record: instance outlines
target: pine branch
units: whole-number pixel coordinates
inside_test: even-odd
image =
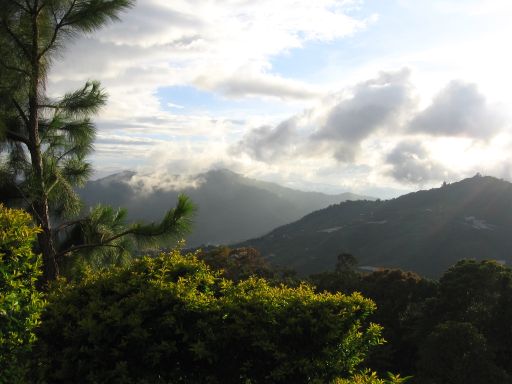
[[[100,83],[96,81],[88,81],[84,86],[84,87],[74,92],[66,94],[58,104],[57,103],[58,108],[64,110],[67,114],[74,115],[86,115],[98,112],[99,108],[106,104],[106,94],[100,87]]]
[[[18,37],[10,28],[5,19],[2,19],[2,24],[4,28],[7,33],[14,41],[22,51],[25,54],[26,58],[30,59],[30,53],[26,46],[23,43]]]
[[[7,64],[4,61],[0,60],[0,66],[4,67],[6,69],[21,73],[27,76],[29,76],[29,72],[23,69]]]
[[[52,184],[48,187],[46,191],[48,195],[49,194],[53,191],[53,190],[58,184],[59,183],[59,179],[57,177]]]
[[[160,224],[152,224],[144,226],[137,224],[125,230],[104,239],[102,235],[100,240],[93,243],[74,245],[69,248],[59,252],[57,256],[60,257],[81,250],[89,248],[109,246],[113,246],[113,242],[123,237],[130,236],[134,236],[137,241],[142,238],[153,239],[164,236],[180,236],[189,230],[191,217],[195,210],[195,206],[191,202],[185,195],[179,195],[176,207],[168,212]],[[85,222],[85,220],[75,222],[78,224]]]
[[[7,129],[6,134],[7,139],[20,142],[24,144],[28,147],[29,147],[29,139],[17,133],[8,130]]]
[[[60,231],[75,225],[83,223],[86,220],[82,218],[83,219],[79,219],[65,222],[61,224],[55,228],[53,228],[53,231],[56,233],[60,232]]]
[[[139,238],[150,237],[156,237],[171,234],[172,231],[187,232],[191,224],[191,218],[195,212],[196,208],[187,196],[182,194],[178,196],[178,201],[176,207],[167,212],[162,222],[158,224],[141,225],[137,225],[132,229],[134,230],[133,234]]]
[[[29,120],[26,114],[18,103],[15,98],[12,98],[12,101],[19,115],[22,119],[27,127],[29,126]]]
[[[57,21],[57,17],[55,12],[52,8],[53,17],[56,24],[55,25],[53,33],[49,43],[47,45],[40,53],[38,56],[38,60],[46,54],[54,45],[58,36],[59,32],[62,28],[66,26],[66,24],[64,21],[71,13],[76,4],[76,0],[73,0],[70,6],[63,16],[60,21]]]
[[[25,8],[22,4],[17,1],[13,0],[7,0],[11,3],[17,6],[21,9],[27,13],[30,13],[30,9],[29,8]],[[25,5],[28,5],[26,2]]]
[[[18,191],[27,205],[31,208],[31,213],[36,215],[36,216],[41,222],[42,218],[36,209],[35,210],[34,204],[33,202],[28,199],[28,198],[15,182],[14,184],[14,186]]]
[[[42,1],[40,7],[35,9],[37,10],[35,11],[36,15],[39,15],[42,10],[47,6],[47,3],[44,1]]]
[[[97,29],[109,21],[115,21],[119,19],[118,14],[122,10],[130,8],[134,5],[134,0],[112,0],[108,1],[92,1],[82,2],[81,7],[76,7],[76,11],[68,15],[68,19],[65,24],[83,32],[91,32]]]
[[[112,244],[101,242],[103,243],[98,243],[84,244],[70,247],[69,249],[59,252],[56,255],[56,259],[59,259],[65,256],[70,255],[75,252],[86,249],[104,247],[116,248],[125,251],[125,249],[121,246],[116,244]]]
[[[57,156],[56,162],[59,163],[63,158],[71,153],[77,149],[77,146],[73,146],[68,150],[63,153],[58,157]]]

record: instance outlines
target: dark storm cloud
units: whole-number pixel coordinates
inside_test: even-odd
[[[431,158],[424,145],[420,141],[414,140],[408,140],[397,144],[393,150],[386,156],[386,162],[391,168],[388,173],[397,181],[418,184],[448,179],[451,177],[451,172]]]
[[[457,81],[452,81],[435,97],[431,105],[423,111],[418,114],[412,121],[410,126],[411,132],[423,132],[431,135],[444,136],[462,136],[481,139],[488,139],[503,128],[504,120],[499,112],[489,104],[486,99],[478,90],[476,85]]]

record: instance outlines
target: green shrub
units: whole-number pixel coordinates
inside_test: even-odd
[[[40,274],[41,258],[32,252],[32,244],[39,229],[31,225],[31,216],[21,210],[9,209],[0,204],[0,368],[0,383],[11,383],[22,382],[26,366],[26,359],[35,338],[34,329],[39,323],[39,316],[44,304],[41,293],[37,292],[35,285],[37,278]]]
[[[365,319],[374,309],[374,304],[358,294],[347,296],[340,294],[315,294],[310,286],[302,285],[296,288],[270,286],[265,280],[253,278],[237,283],[224,279],[192,255],[183,256],[177,251],[152,258],[144,258],[125,268],[86,275],[83,281],[74,285],[62,284],[50,296],[39,334],[37,350],[39,361],[37,381],[52,383],[300,383],[314,382],[326,383],[337,377],[349,377],[363,359],[368,348],[381,342],[379,326],[366,323]]]
[[[337,379],[333,381],[333,384],[400,384],[408,382],[413,376],[401,377],[388,372],[386,379],[382,379],[378,377],[376,373],[369,370],[362,371],[364,372],[356,374],[352,377],[348,379]]]

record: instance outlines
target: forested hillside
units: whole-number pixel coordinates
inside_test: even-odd
[[[492,177],[477,176],[437,188],[408,194],[395,199],[384,201],[351,201],[337,204],[311,214],[296,222],[275,229],[265,236],[247,241],[241,244],[256,248],[272,263],[292,268],[304,275],[332,268],[335,262],[335,255],[341,252],[348,252],[358,256],[360,265],[367,268],[390,267],[411,270],[423,275],[437,277],[460,259],[469,258],[482,259],[491,258],[506,263],[512,263],[510,251],[512,244],[512,184]]]
[[[350,193],[331,195],[314,192],[304,192],[280,186],[276,184],[251,179],[227,170],[213,170],[206,173],[185,177],[168,175],[155,179],[150,175],[139,175],[133,172],[123,172],[98,180],[88,182],[79,192],[87,206],[94,206],[98,203],[127,208],[130,220],[156,221],[160,219],[162,212],[166,210],[171,202],[175,201],[180,193],[184,193],[192,199],[198,208],[194,221],[194,231],[186,237],[187,245],[192,247],[207,244],[226,244],[261,235],[279,226],[299,219],[305,215],[319,209],[344,201],[368,198]]]

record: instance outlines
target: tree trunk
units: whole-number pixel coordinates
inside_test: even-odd
[[[34,206],[37,220],[43,231],[38,234],[38,241],[43,260],[43,282],[45,283],[56,279],[59,274],[59,270],[56,258],[56,252],[54,246],[49,219],[48,204],[47,200],[45,200],[35,204]]]
[[[32,19],[32,43],[30,55],[31,66],[29,100],[28,132],[29,136],[29,149],[31,157],[32,168],[34,173],[35,191],[36,198],[33,205],[34,212],[37,223],[41,226],[42,231],[38,236],[38,240],[43,259],[43,275],[44,283],[53,280],[58,276],[58,266],[56,260],[56,254],[53,242],[49,212],[48,199],[45,186],[44,169],[39,131],[39,92],[42,85],[43,76],[39,54],[39,27],[38,22],[39,10],[39,2],[35,0],[34,5]]]

